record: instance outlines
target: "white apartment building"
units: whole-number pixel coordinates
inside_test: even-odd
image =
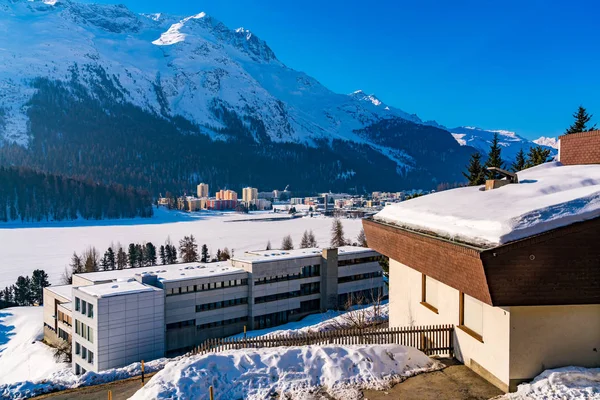
[[[258,188],[247,187],[243,189],[242,194],[242,198],[243,202],[249,203],[250,202],[258,199]]]
[[[346,246],[338,249],[302,249],[285,251],[277,250],[247,252],[227,262],[176,264],[78,274],[73,276],[73,284],[46,288],[44,292],[44,330],[46,339],[52,342],[59,338],[72,339],[74,372],[96,371],[123,366],[142,359],[147,360],[184,353],[209,338],[230,336],[242,332],[245,326],[249,329],[265,328],[300,319],[306,315],[323,310],[342,307],[349,298],[369,299],[385,293],[378,253],[368,248]]]

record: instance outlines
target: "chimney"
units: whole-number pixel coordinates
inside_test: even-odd
[[[559,137],[559,153],[558,160],[564,165],[599,164],[600,164],[600,130],[599,130],[584,132],[568,134]]]
[[[487,169],[496,173],[503,176],[503,179],[490,179],[486,180],[485,187],[485,191],[490,190],[496,189],[505,185],[510,184],[518,183],[518,178],[517,174],[507,171],[497,167],[488,167]]]

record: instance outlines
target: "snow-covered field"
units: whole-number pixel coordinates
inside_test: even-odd
[[[596,400],[600,399],[600,368],[565,367],[561,368],[547,370],[535,378],[532,382],[519,385],[516,392],[499,397],[497,400],[531,400],[535,399],[544,400]]]
[[[64,363],[56,363],[53,357],[52,349],[40,341],[43,337],[43,307],[15,307],[0,310],[0,385],[20,381],[41,379],[47,377],[53,373],[62,370],[68,366]]]
[[[51,223],[34,225],[0,225],[0,240],[3,256],[0,265],[0,290],[8,285],[14,284],[19,275],[30,275],[34,269],[44,269],[49,275],[51,284],[57,284],[74,251],[79,253],[89,246],[94,246],[102,253],[112,244],[120,243],[124,247],[133,242],[151,242],[156,245],[163,244],[168,236],[175,245],[185,235],[193,234],[200,246],[205,242],[213,255],[218,248],[228,247],[237,253],[250,250],[263,250],[270,239],[273,248],[278,248],[284,235],[291,234],[295,246],[299,246],[301,237],[305,230],[312,229],[319,245],[324,246],[329,244],[332,219],[323,217],[309,217],[277,221],[259,221],[227,222],[234,220],[256,217],[265,217],[264,213],[251,214],[250,216],[233,213],[219,213],[205,212],[193,213],[169,212],[162,208],[155,211],[155,216],[149,220],[142,219],[103,221],[84,221]],[[359,219],[344,219],[343,223],[347,239],[355,239],[362,225]]]
[[[231,350],[215,354],[189,357],[170,363],[133,396],[132,400],[151,399],[208,399],[210,385],[215,389],[215,399],[269,399],[280,393],[285,399],[307,399],[320,390],[327,393],[331,398],[348,400],[360,398],[360,389],[383,389],[412,375],[441,368],[441,364],[431,359],[417,349],[398,345],[363,345],[345,346],[329,345],[323,346],[285,347],[258,349]]]

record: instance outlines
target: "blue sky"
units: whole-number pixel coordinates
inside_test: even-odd
[[[592,119],[600,125],[600,30],[597,26],[597,17],[600,13],[600,1],[507,0],[443,1],[421,0],[417,1],[265,0],[164,1],[154,0],[119,0],[135,11],[189,15],[204,11],[233,28],[244,26],[266,41],[281,61],[292,68],[306,72],[335,92],[348,93],[358,89],[375,94],[384,102],[420,116],[424,120],[434,119],[447,127],[466,125],[512,130],[529,138],[560,135],[572,121],[571,115],[580,103],[596,116]]]

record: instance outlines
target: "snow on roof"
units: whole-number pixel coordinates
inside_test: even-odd
[[[102,284],[77,287],[77,290],[95,297],[102,298],[122,295],[155,291],[162,290],[154,287],[142,284],[134,280],[130,280],[128,281],[120,281]]]
[[[207,277],[207,276],[220,275],[244,272],[243,269],[233,267],[229,262],[204,263],[194,262],[190,263],[185,263],[135,268],[130,268],[119,270],[103,271],[79,274],[79,276],[91,282],[98,282],[115,281],[115,280],[132,278],[137,275],[156,274],[159,280],[168,281]]]
[[[57,286],[50,286],[46,288],[48,290],[60,296],[69,300],[73,299],[72,298],[72,285],[59,285]]]
[[[518,172],[519,184],[510,184],[490,191],[480,191],[480,187],[468,187],[449,190],[390,205],[374,216],[376,220],[415,230],[429,232],[454,240],[470,243],[484,247],[491,247],[542,233],[546,231],[577,222],[600,217],[600,165],[584,165],[564,166],[557,162],[551,162]]]
[[[278,261],[300,258],[318,257],[322,254],[322,248],[300,248],[302,249],[282,250],[270,250],[250,251],[246,252],[241,255],[236,255],[233,259],[236,261],[256,263]],[[338,248],[338,255],[349,254],[354,254],[361,253],[371,252],[375,251],[369,248],[353,246],[343,246]]]

